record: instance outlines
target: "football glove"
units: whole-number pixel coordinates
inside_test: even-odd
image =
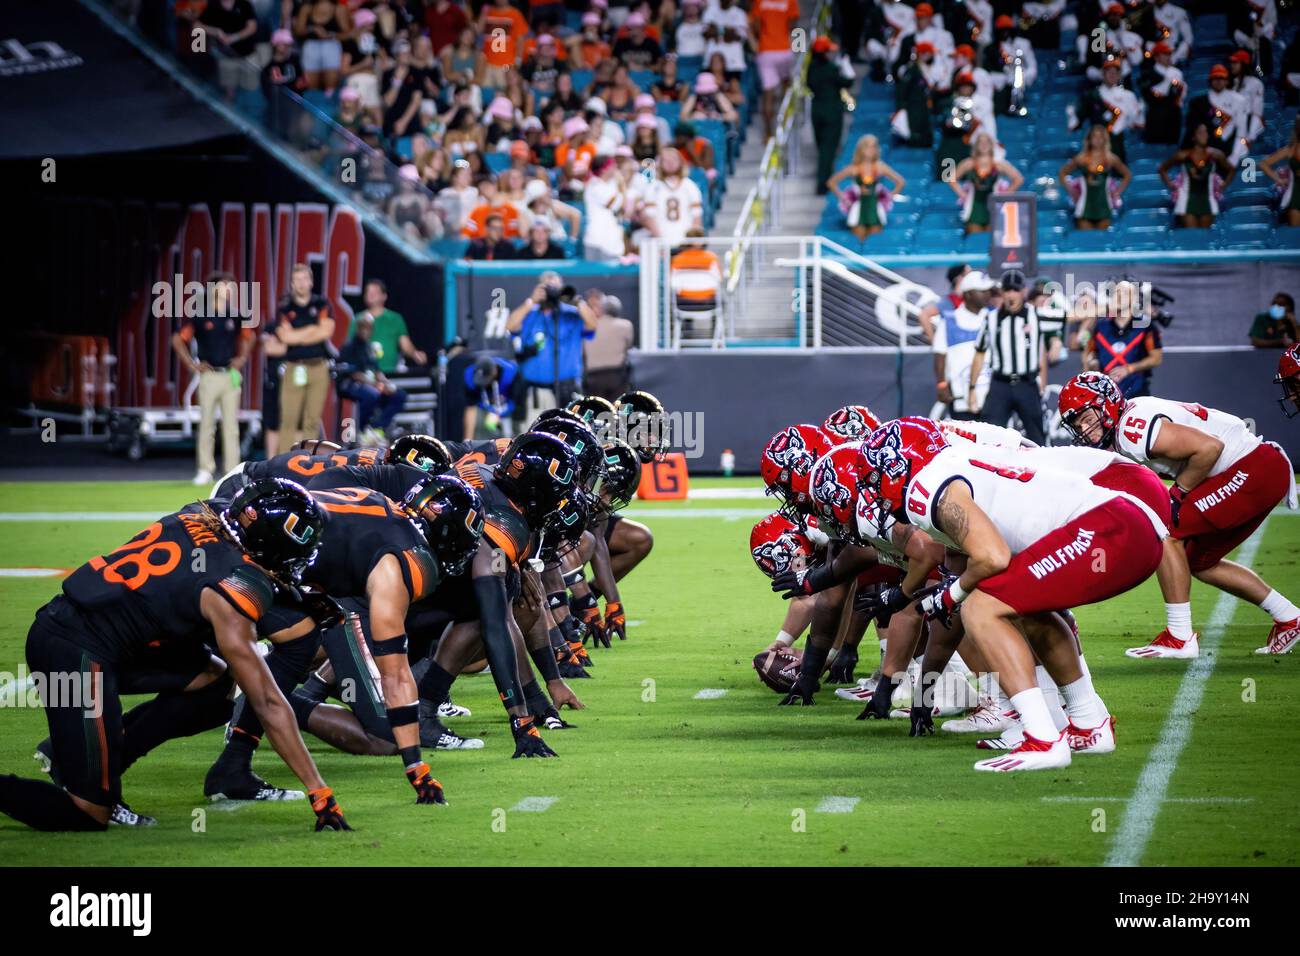
[[[887,628],[893,614],[903,609],[913,599],[906,595],[900,585],[886,585],[859,592],[854,598],[854,611],[870,614],[875,620],[878,628]]]
[[[878,681],[873,696],[864,709],[858,716],[856,720],[870,720],[874,719],[885,720],[889,719],[894,687],[892,679],[883,675]]]
[[[626,618],[622,602],[607,602],[605,606],[604,624],[606,637],[604,645],[609,646],[609,636],[616,633],[620,641],[626,640]]]
[[[916,737],[933,735],[935,730],[933,719],[933,709],[928,706],[913,705],[910,710],[910,722],[909,737]]]
[[[512,759],[523,757],[530,758],[542,758],[558,756],[542,739],[532,716],[511,718],[511,727],[516,745],[516,750]]]
[[[787,570],[774,576],[771,585],[773,591],[779,593],[787,600],[817,593],[835,585],[834,574],[828,563],[811,568],[807,568],[797,571]]]
[[[422,761],[406,769],[406,776],[416,791],[417,795],[417,805],[424,804],[446,804],[447,802],[441,785],[431,774],[430,768],[426,762]]]
[[[1170,486],[1171,512],[1171,527],[1177,528],[1179,523],[1179,518],[1181,506],[1188,492],[1176,483]]]
[[[857,650],[853,648],[842,647],[836,656],[827,674],[827,682],[834,684],[852,684],[854,680],[853,673],[858,660]]]
[[[945,576],[939,587],[929,590],[918,602],[918,607],[928,620],[936,620],[946,628],[951,628],[953,616],[960,603],[960,599],[955,596],[954,589],[959,588],[957,575]]]
[[[582,644],[585,646],[588,640],[592,641],[593,648],[602,645],[608,648],[610,644],[595,596],[588,594],[578,610],[577,615],[583,630]]]
[[[352,829],[344,818],[342,810],[335,799],[332,790],[329,786],[309,791],[309,798],[317,819],[315,831],[320,832],[325,830],[336,831],[348,831]]]

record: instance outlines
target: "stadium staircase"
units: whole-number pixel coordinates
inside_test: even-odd
[[[1125,137],[1133,179],[1123,198],[1123,206],[1109,231],[1079,231],[1074,226],[1069,195],[1056,179],[1061,165],[1080,148],[1083,132],[1067,129],[1066,106],[1077,102],[1082,76],[1074,68],[1074,34],[1063,33],[1060,51],[1038,51],[1039,75],[1029,94],[1027,119],[998,116],[998,138],[1006,147],[1007,159],[1026,176],[1025,188],[1037,192],[1039,251],[1087,254],[1140,251],[1194,254],[1222,250],[1260,250],[1300,247],[1300,228],[1277,225],[1273,185],[1261,172],[1249,183],[1241,174],[1226,188],[1217,222],[1209,229],[1172,229],[1172,198],[1157,173],[1158,165],[1177,148],[1173,145],[1144,143],[1138,133]],[[988,255],[988,234],[964,235],[956,200],[949,186],[935,178],[934,151],[885,145],[884,159],[908,180],[883,231],[860,242],[848,229],[833,196],[823,203],[816,232],[849,248],[873,255],[915,254],[952,262]],[[1210,66],[1225,62],[1233,47],[1223,13],[1203,13],[1194,17],[1195,47],[1184,73],[1189,88],[1187,100],[1206,91]],[[855,142],[863,134],[875,133],[883,144],[891,143],[889,122],[893,109],[893,86],[864,80],[860,87],[853,123],[845,138],[837,168],[850,163]],[[1288,142],[1296,110],[1284,107],[1273,83],[1267,85],[1265,117],[1267,126],[1250,154],[1257,161]],[[1274,58],[1276,63],[1296,32],[1290,23],[1280,23]]]

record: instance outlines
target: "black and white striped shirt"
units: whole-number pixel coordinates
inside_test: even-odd
[[[1039,322],[1034,308],[1026,303],[1018,313],[1007,313],[999,309],[987,308],[981,313],[982,325],[976,344],[977,352],[989,353],[990,371],[995,375],[1018,376],[1036,375],[1040,367],[1041,348]]]

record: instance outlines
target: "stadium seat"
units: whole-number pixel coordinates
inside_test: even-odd
[[[1225,210],[1243,206],[1255,206],[1268,207],[1274,200],[1275,190],[1271,182],[1267,181],[1257,182],[1252,184],[1233,181],[1227,188],[1221,201],[1221,208]]]
[[[1270,207],[1259,205],[1250,205],[1246,206],[1237,206],[1227,209],[1219,219],[1219,223],[1225,227],[1231,227],[1248,224],[1266,224],[1271,226],[1276,221],[1276,215]]]
[[[586,94],[585,92],[591,84],[594,78],[594,71],[586,69],[576,69],[569,72],[570,74],[575,91]]]
[[[1117,233],[1117,249],[1136,251],[1161,250],[1168,248],[1170,240],[1169,235],[1171,231],[1167,223],[1163,225],[1144,225],[1132,226]]]
[[[1117,219],[1117,225],[1123,229],[1129,229],[1146,226],[1159,226],[1163,228],[1170,228],[1170,214],[1168,210],[1160,207],[1138,207],[1125,209]]]
[[[649,92],[653,86],[657,79],[657,74],[651,70],[629,70],[629,78],[640,88],[642,92]]]
[[[485,151],[482,156],[484,163],[488,170],[495,174],[502,172],[510,166],[510,157],[508,153],[493,151]]]
[[[1170,231],[1170,242],[1172,248],[1185,251],[1208,250],[1212,248],[1213,234],[1211,229],[1190,228],[1177,228]]]
[[[1211,230],[1214,236],[1213,243],[1216,247],[1224,249],[1251,248],[1269,248],[1273,241],[1273,225],[1267,222],[1231,224],[1217,223]]]

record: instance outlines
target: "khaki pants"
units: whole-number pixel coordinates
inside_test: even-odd
[[[322,412],[331,384],[331,377],[328,362],[323,359],[315,359],[302,362],[284,362],[280,388],[281,421],[280,425],[281,447],[289,447],[304,438],[320,438]],[[296,384],[303,373],[298,368],[305,369],[306,385]]]
[[[240,462],[239,419],[240,389],[234,386],[229,369],[201,371],[198,392],[200,417],[196,448],[197,467],[200,472],[217,474],[214,451],[217,410],[221,412],[223,466],[227,471]]]

